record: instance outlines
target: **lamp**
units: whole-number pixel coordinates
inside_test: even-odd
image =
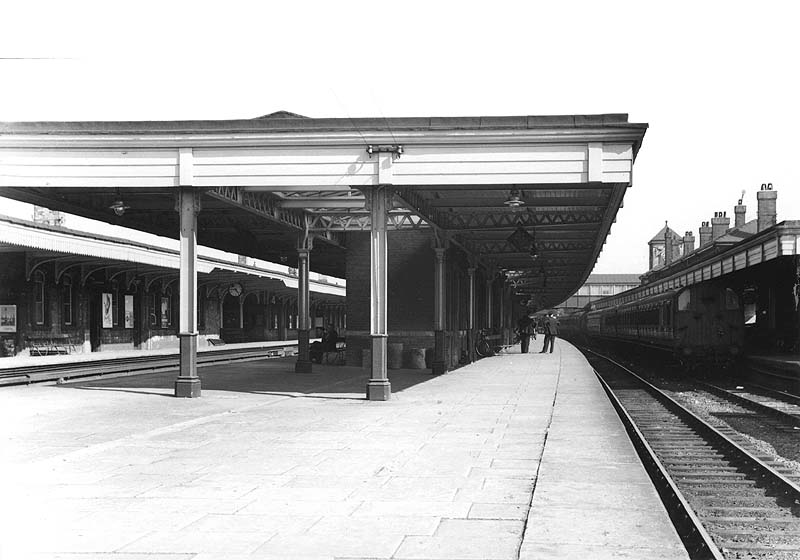
[[[526,204],[520,198],[520,191],[515,187],[510,190],[509,197],[503,202],[507,207],[513,211],[519,208],[520,206]]]
[[[125,205],[121,199],[118,199],[111,205],[108,207],[118,216],[123,216],[126,210],[130,208],[129,206]]]

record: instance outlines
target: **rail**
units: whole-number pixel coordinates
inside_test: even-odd
[[[162,372],[179,368],[179,354],[177,349],[174,354],[148,354],[137,356],[129,356],[62,363],[34,364],[11,367],[0,370],[0,385],[12,385],[114,375],[129,375]],[[198,352],[197,357],[198,367],[228,362],[278,357],[288,349],[292,350],[297,348],[297,344],[290,343],[274,347],[234,348],[222,346]]]
[[[766,553],[779,553],[796,549],[800,524],[791,512],[800,504],[800,487],[725,433],[706,422],[665,393],[629,369],[607,357],[591,352],[614,366],[612,370],[598,363],[598,376],[609,394],[665,503],[680,535],[693,557],[716,558],[760,557]],[[740,525],[752,522],[757,517],[767,524],[774,523],[771,530],[755,530]]]

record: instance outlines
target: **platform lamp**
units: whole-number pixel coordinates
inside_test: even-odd
[[[521,200],[521,192],[517,187],[513,187],[510,192],[508,197],[503,204],[507,207],[513,212],[516,212],[519,208],[521,206],[525,204],[525,202]]]
[[[121,217],[130,207],[123,202],[119,188],[116,188],[116,199],[108,208],[113,211],[116,216]]]

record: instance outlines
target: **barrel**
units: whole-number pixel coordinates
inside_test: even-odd
[[[410,348],[408,356],[408,364],[410,369],[426,369],[426,348]]]
[[[388,369],[400,369],[403,365],[403,353],[404,343],[388,343],[388,350],[387,365]]]

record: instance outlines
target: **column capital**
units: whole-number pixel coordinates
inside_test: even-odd
[[[176,212],[189,211],[194,212],[195,215],[201,211],[202,203],[201,205],[200,191],[194,187],[188,186],[181,186],[175,196],[175,206],[174,208]],[[185,196],[187,194],[192,194],[191,199]]]
[[[448,232],[440,230],[433,228],[433,237],[431,241],[432,246],[434,250],[446,250],[449,246],[450,242]]]
[[[314,235],[309,232],[306,230],[299,233],[297,241],[297,250],[299,255],[307,255],[313,248]]]

